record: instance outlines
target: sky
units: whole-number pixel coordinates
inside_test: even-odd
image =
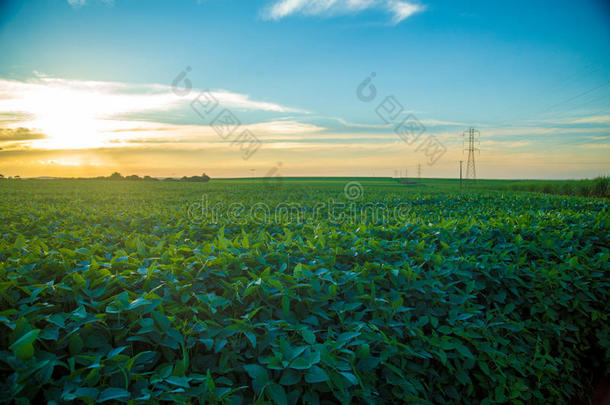
[[[610,6],[604,1],[515,1],[511,2],[427,0],[54,0],[10,1],[0,3],[0,173],[6,176],[99,176],[118,171],[124,175],[179,176],[206,173],[213,178],[263,176],[417,176],[419,165],[422,177],[457,177],[460,160],[468,160],[464,131],[476,128],[474,156],[478,178],[582,178],[610,174]]]

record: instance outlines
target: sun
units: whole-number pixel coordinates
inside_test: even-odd
[[[31,141],[31,147],[47,149],[72,149],[95,148],[106,146],[112,146],[110,141],[130,137],[126,130],[135,126],[134,121],[121,119],[133,112],[165,110],[176,104],[175,96],[167,92],[159,91],[149,94],[133,94],[122,83],[69,80],[44,77],[34,82],[24,84],[21,88],[18,97],[9,100],[8,104],[11,110],[26,113],[29,119],[17,125],[45,134],[45,138]]]
[[[32,112],[34,119],[26,125],[45,134],[46,138],[36,141],[36,146],[48,149],[75,149],[96,147],[103,145],[103,126],[104,97],[81,89],[67,89],[53,86],[49,86],[34,97],[24,100],[29,104],[27,110]]]
[[[47,149],[76,149],[97,147],[103,145],[103,140],[96,129],[99,124],[98,120],[87,117],[75,117],[68,115],[63,116],[59,115],[53,117],[37,119],[30,124],[39,130],[48,137],[37,141],[37,146]]]

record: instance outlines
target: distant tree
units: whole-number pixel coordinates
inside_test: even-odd
[[[590,196],[591,192],[591,187],[589,182],[585,180],[580,180],[578,186],[578,195],[586,197]]]
[[[551,194],[553,192],[553,188],[551,184],[545,184],[542,189],[543,193],[546,193]]]
[[[144,176],[143,180],[150,181],[154,181],[158,179],[154,178],[150,177],[152,176],[147,175],[145,176]]]
[[[14,176],[14,179],[21,179],[19,175],[15,175],[17,176]]]
[[[4,179],[4,175],[2,174],[0,174],[0,179]]]
[[[202,176],[190,176],[192,177],[183,176],[181,179],[181,181],[193,182],[208,182],[210,179],[211,178],[204,173],[203,172]]]
[[[572,195],[574,194],[574,190],[572,182],[565,182],[561,187],[561,194],[568,195]]]
[[[141,180],[141,178],[137,175],[130,175],[125,177],[126,180]]]
[[[591,195],[598,197],[610,197],[610,177],[601,176],[594,179],[591,191]]]
[[[115,172],[113,174],[109,176],[109,179],[112,180],[120,180],[124,179],[122,175],[120,173],[116,172]]]

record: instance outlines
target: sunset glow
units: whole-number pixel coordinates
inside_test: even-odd
[[[400,168],[411,168],[423,163],[428,177],[454,177],[458,160],[464,160],[462,132],[472,125],[481,131],[480,167],[485,176],[507,178],[556,178],[591,177],[609,172],[610,118],[608,73],[598,51],[609,45],[598,34],[586,49],[548,39],[510,70],[516,59],[511,45],[502,45],[482,36],[472,43],[454,36],[470,48],[477,67],[453,56],[454,50],[444,42],[410,35],[411,30],[426,32],[424,21],[442,18],[433,6],[394,2],[364,3],[339,2],[323,6],[279,1],[258,10],[257,33],[281,43],[289,51],[274,62],[265,58],[266,48],[228,31],[222,33],[242,50],[236,53],[208,39],[217,37],[203,21],[208,18],[206,4],[184,4],[172,11],[177,16],[202,19],[192,21],[192,35],[177,37],[178,28],[160,30],[155,42],[170,55],[155,63],[125,56],[119,46],[109,41],[98,55],[91,44],[106,23],[96,12],[117,16],[122,31],[136,29],[122,20],[137,11],[134,4],[85,1],[81,4],[45,5],[81,43],[78,62],[69,58],[67,41],[25,17],[34,4],[14,9],[13,22],[0,31],[0,44],[10,56],[0,72],[0,172],[30,176],[78,176],[101,175],[116,171],[163,176],[198,173],[203,169],[218,177],[263,175],[282,161],[282,171],[287,176],[316,175],[327,172],[334,175],[391,176]],[[443,158],[430,165],[416,144],[407,144],[394,129],[398,122],[411,115],[424,131],[419,141],[432,137],[446,148]],[[325,55],[319,43],[327,38],[318,34],[303,40],[296,27],[298,19],[323,23],[325,35],[343,43],[351,51],[333,50],[351,63],[347,65]],[[54,38],[54,57],[17,33],[25,25]],[[225,110],[238,125],[228,133],[222,133],[216,120]],[[386,122],[381,115],[391,97],[400,112],[393,123]],[[396,54],[398,59],[386,64],[382,43],[410,51]],[[244,132],[260,143],[254,159],[247,154]],[[335,18],[354,19],[361,26],[337,29],[332,24]],[[46,56],[32,65],[21,52],[27,48]],[[352,34],[372,42],[363,48],[348,45]],[[375,88],[375,101],[363,101],[357,92]],[[317,66],[315,73],[297,74],[301,66]],[[252,17],[245,11],[230,17],[249,22]],[[369,13],[387,25],[369,25]],[[148,46],[126,36],[116,41]],[[202,100],[215,110],[202,115]],[[79,30],[84,20],[92,24],[92,31]],[[310,45],[294,48],[293,42],[306,41]],[[240,63],[223,63],[229,55]],[[162,11],[157,25],[166,24]],[[190,46],[175,46],[177,38]],[[458,23],[467,17],[456,13]],[[556,20],[566,17],[557,10]],[[543,64],[549,71],[540,76]],[[96,66],[107,66],[107,74]],[[598,22],[601,31],[609,27]],[[554,55],[543,60],[539,55]]]

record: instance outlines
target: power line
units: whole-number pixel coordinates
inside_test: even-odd
[[[568,99],[555,104],[548,107],[539,113],[543,113],[556,107],[564,104],[574,100],[588,94],[605,86],[609,84],[610,84],[610,80],[606,82],[593,88],[591,88],[572,97]]]

